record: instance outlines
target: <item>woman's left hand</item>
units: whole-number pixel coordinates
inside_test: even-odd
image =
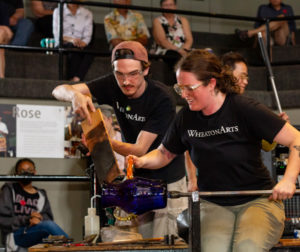
[[[273,193],[272,194],[269,198],[271,200],[283,200],[292,198],[293,194],[295,193],[296,187],[295,183],[294,183],[283,178],[277,183],[273,189]]]

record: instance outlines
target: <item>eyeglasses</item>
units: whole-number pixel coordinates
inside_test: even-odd
[[[249,81],[249,76],[247,75],[242,75],[237,78],[239,80],[245,80]]]
[[[181,85],[177,83],[178,84],[176,84],[173,86],[175,91],[178,95],[182,95],[183,91],[193,92],[191,91],[193,91],[202,85],[202,83],[191,85]]]
[[[125,81],[123,80],[127,79],[131,79],[129,80],[135,79],[144,72],[141,70],[137,70],[127,73],[123,73],[118,71],[114,71],[114,73],[117,79]]]

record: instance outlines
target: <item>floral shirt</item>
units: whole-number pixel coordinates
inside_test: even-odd
[[[115,8],[112,12],[105,16],[104,22],[107,41],[109,41],[116,38],[120,38],[124,40],[135,40],[140,37],[145,36],[150,37],[149,32],[144,20],[143,16],[139,13],[134,11],[128,10],[127,14],[125,19]]]
[[[168,21],[164,16],[160,16],[159,19],[167,38],[172,44],[179,48],[185,43],[185,35],[184,35],[182,23],[179,16],[175,15],[174,18],[174,24],[175,25],[171,26]],[[165,54],[167,50],[168,49],[163,48],[160,46],[156,44],[155,45],[155,54]]]

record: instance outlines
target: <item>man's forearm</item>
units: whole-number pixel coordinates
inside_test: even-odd
[[[64,85],[57,86],[53,91],[52,94],[57,100],[63,101],[67,101],[71,102],[76,92],[79,92],[71,86],[66,84]]]
[[[127,143],[115,140],[111,140],[112,146],[114,151],[120,154],[121,155],[126,156],[131,154],[136,156],[140,156],[144,154],[144,151],[139,148],[136,144]]]

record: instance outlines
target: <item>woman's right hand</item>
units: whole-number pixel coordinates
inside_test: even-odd
[[[134,168],[139,168],[143,167],[144,164],[142,158],[140,158],[136,156],[132,155],[128,155],[127,157],[126,155],[126,165],[131,157],[133,161]]]

